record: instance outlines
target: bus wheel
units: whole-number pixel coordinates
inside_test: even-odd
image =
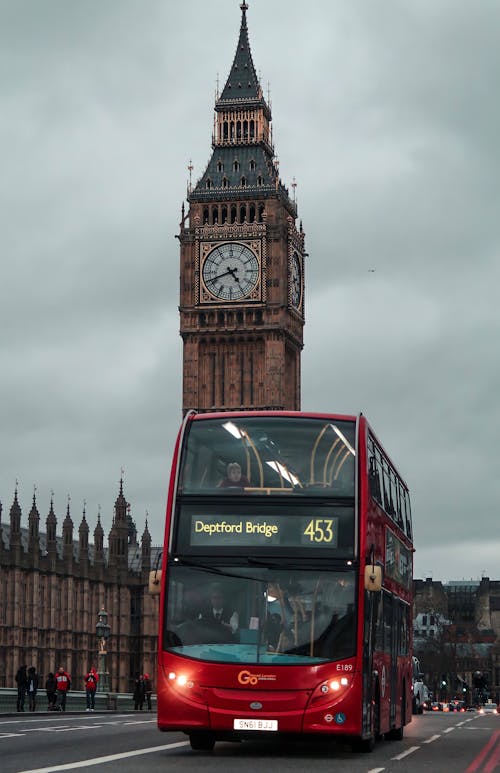
[[[374,750],[375,744],[375,739],[373,735],[366,739],[357,738],[353,740],[352,745],[352,751],[356,753],[370,753]]]
[[[400,727],[391,729],[386,735],[386,736],[389,740],[393,740],[397,741],[403,739],[404,730],[403,725]]]
[[[189,735],[189,739],[192,750],[197,751],[211,751],[214,749],[215,741],[215,737],[213,733],[207,732],[195,732],[190,734]]]
[[[404,686],[402,693],[401,718],[401,726],[397,728],[393,728],[387,735],[388,740],[394,740],[398,741],[403,739],[404,731],[404,727],[406,720],[406,694]]]
[[[374,736],[376,741],[380,741],[383,737],[380,731],[380,699],[377,691],[374,707]]]

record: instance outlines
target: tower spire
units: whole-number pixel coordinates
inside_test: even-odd
[[[234,102],[241,103],[242,100],[262,100],[262,91],[252,58],[248,33],[246,13],[249,5],[244,1],[240,6],[242,13],[240,30],[238,42],[232,66],[225,86],[217,102],[218,107],[221,103]]]

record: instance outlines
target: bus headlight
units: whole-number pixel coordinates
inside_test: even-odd
[[[174,672],[168,672],[168,681],[172,688],[179,694],[184,696],[189,699],[199,703],[206,703],[204,690],[199,686],[185,674],[178,674]]]
[[[352,683],[353,678],[351,674],[350,676],[337,677],[323,682],[316,688],[311,698],[311,704],[316,704],[314,703],[336,700],[348,690]]]

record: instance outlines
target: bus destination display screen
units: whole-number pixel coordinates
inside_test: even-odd
[[[288,516],[256,515],[251,514],[242,515],[192,514],[191,519],[189,543],[191,547],[219,548],[224,547],[269,547],[338,548],[339,518],[332,515],[327,516],[313,514]]]

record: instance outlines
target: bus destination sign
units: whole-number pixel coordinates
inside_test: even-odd
[[[338,543],[338,517],[291,516],[229,515],[221,516],[211,515],[191,515],[190,543],[191,547],[241,547],[245,546],[306,547],[336,548]]]

